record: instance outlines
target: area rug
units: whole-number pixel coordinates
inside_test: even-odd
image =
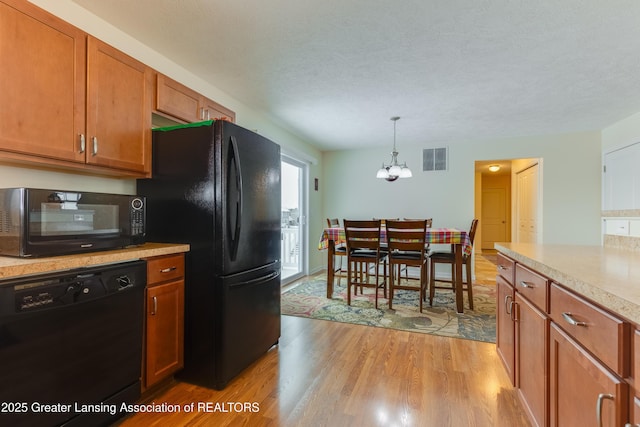
[[[473,286],[474,302],[474,310],[469,310],[465,291],[465,310],[461,315],[455,311],[455,296],[452,291],[437,289],[432,307],[428,302],[423,303],[423,313],[419,312],[418,291],[395,290],[392,309],[388,309],[388,301],[379,294],[378,309],[375,309],[373,289],[365,289],[364,294],[352,295],[351,306],[346,304],[346,285],[334,287],[334,296],[330,299],[326,299],[326,276],[320,275],[309,278],[281,295],[281,314],[387,328],[495,343],[496,331],[496,321],[495,286],[490,286],[478,284]]]

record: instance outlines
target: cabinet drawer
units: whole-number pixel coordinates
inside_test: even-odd
[[[519,293],[537,306],[541,310],[547,312],[548,290],[548,282],[547,278],[519,264],[516,264],[515,271],[515,281],[514,285]]]
[[[590,352],[623,378],[629,375],[629,324],[552,282],[550,294],[550,310],[552,319]]]
[[[629,234],[629,220],[605,220],[605,234],[609,235],[613,235],[628,236]]]
[[[497,266],[498,274],[504,278],[509,284],[513,285],[514,281],[515,269],[515,261],[511,259],[500,253],[497,253]]]
[[[177,254],[179,255],[174,255],[155,257],[147,259],[147,282],[149,285],[157,283],[180,278],[184,276],[184,254]]]

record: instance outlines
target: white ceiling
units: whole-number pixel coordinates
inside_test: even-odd
[[[431,145],[454,141],[551,134],[601,129],[640,110],[640,1],[636,0],[353,0],[133,0],[73,0],[79,4],[244,103],[269,115],[273,120],[323,150],[391,146],[394,137],[391,116],[402,116],[397,125],[398,148],[405,144]]]

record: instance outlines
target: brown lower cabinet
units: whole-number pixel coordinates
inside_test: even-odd
[[[551,322],[550,334],[550,425],[554,427],[589,426],[622,426],[627,422],[629,394],[628,384],[608,369],[559,327],[556,323]]]
[[[631,343],[631,324],[614,313],[585,298],[576,292],[499,253],[497,285],[497,351],[515,387],[532,424],[536,426],[568,427],[599,426],[606,427],[640,425],[640,381],[634,378],[640,377],[640,332],[635,332],[635,355]],[[635,366],[631,367],[631,358],[635,356]]]
[[[517,378],[516,382],[518,393],[534,425],[541,426],[547,426],[547,389],[546,384],[548,376],[547,361],[548,324],[549,320],[548,316],[516,291],[514,303],[516,326],[516,352]]]
[[[146,389],[169,377],[184,366],[184,254],[147,258],[146,316],[145,351],[143,367],[143,389]]]
[[[501,276],[497,276],[496,280],[497,290],[496,311],[497,309],[497,334],[496,347],[498,354],[504,365],[513,386],[516,385],[515,356],[515,324],[513,319],[514,293],[514,287]]]
[[[640,330],[635,330],[633,338],[634,357],[633,362],[634,393],[632,395],[632,400],[630,408],[632,414],[631,418],[634,426],[640,426]]]

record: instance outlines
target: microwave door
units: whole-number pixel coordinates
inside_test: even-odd
[[[38,256],[52,256],[99,250],[116,249],[144,243],[145,202],[143,197],[115,194],[20,188],[16,189],[0,189],[0,208],[9,209],[8,217],[12,218],[13,235],[0,235],[0,255],[27,257]]]

